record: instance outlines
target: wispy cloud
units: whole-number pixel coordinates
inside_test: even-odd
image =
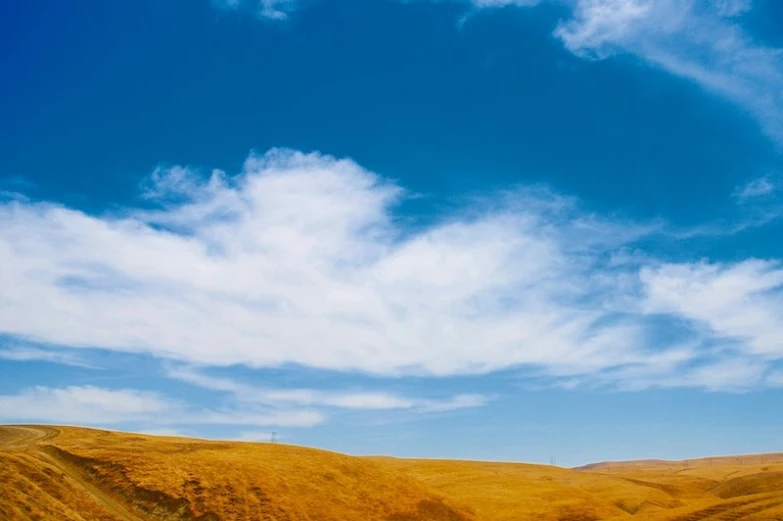
[[[154,212],[129,210],[129,217],[96,217],[55,205],[12,202],[0,206],[4,226],[0,238],[4,284],[0,290],[0,330],[33,340],[78,347],[101,346],[110,349],[140,352],[206,365],[245,364],[265,366],[290,362],[324,369],[357,370],[380,374],[423,373],[443,375],[487,371],[522,364],[565,366],[582,371],[638,356],[639,326],[619,309],[607,310],[608,290],[616,291],[623,277],[609,269],[599,278],[592,273],[605,261],[595,254],[634,234],[633,227],[605,224],[588,216],[574,215],[567,201],[544,194],[520,192],[473,215],[445,217],[441,222],[413,234],[396,226],[392,210],[403,190],[352,163],[323,156],[276,151],[249,159],[242,174],[233,180],[218,172],[206,180],[160,177],[170,196],[162,199],[165,208]]]
[[[576,55],[591,59],[601,59],[622,53],[634,54],[650,64],[673,74],[693,81],[707,90],[729,99],[756,118],[770,137],[783,146],[783,92],[779,87],[783,82],[783,51],[757,42],[744,29],[737,17],[751,10],[752,2],[743,0],[577,0],[574,4],[572,17],[558,25],[554,34]]]
[[[752,9],[753,0],[711,0],[720,16],[733,17],[746,13]]]
[[[645,294],[643,305],[646,312],[674,314],[702,324],[710,333],[719,337],[725,342],[732,341],[745,353],[765,358],[776,359],[783,357],[783,269],[779,262],[749,260],[734,264],[666,264],[656,268],[644,268],[640,275]]]
[[[312,389],[270,389],[239,383],[233,380],[205,375],[190,368],[176,368],[168,371],[166,376],[204,388],[233,394],[241,402],[260,403],[277,406],[312,406],[359,410],[412,410],[422,412],[440,412],[482,406],[488,401],[488,397],[478,394],[461,394],[445,399],[433,399],[406,397],[394,393],[357,391],[324,391]]]
[[[72,353],[59,350],[50,350],[30,347],[18,346],[11,346],[6,348],[0,349],[0,359],[19,362],[40,361],[85,368],[97,368],[82,357]]]
[[[778,188],[777,183],[773,181],[774,180],[768,176],[757,178],[737,188],[734,193],[735,198],[741,202],[745,202],[773,194]]]
[[[297,7],[297,0],[213,0],[214,5],[223,9],[248,11],[263,19],[272,20],[286,20],[291,12]]]
[[[52,423],[103,425],[126,421],[143,420],[168,413],[177,408],[175,404],[154,393],[128,389],[111,390],[90,386],[73,386],[61,388],[38,387],[27,389],[17,394],[0,396],[0,421],[41,421]]]
[[[689,346],[683,346],[680,351],[674,350],[661,358],[652,358],[648,364],[633,364],[600,372],[590,375],[584,375],[556,382],[556,386],[571,389],[586,387],[610,388],[633,392],[656,388],[680,388],[685,387],[724,392],[743,392],[775,385],[774,372],[770,372],[770,365],[763,360],[750,356],[737,355],[725,346],[715,349],[714,345],[707,346],[696,343]]]
[[[12,395],[0,395],[0,421],[95,425],[102,426],[143,422],[146,429],[162,429],[169,431],[173,425],[211,425],[311,427],[324,421],[325,416],[317,411],[302,409],[280,409],[244,407],[240,409],[198,409],[179,401],[170,399],[157,393],[132,389],[109,389],[92,386],[71,386],[60,388],[36,386]]]
[[[144,187],[157,210],[126,209],[121,215],[94,216],[53,204],[10,201],[0,205],[0,276],[10,283],[0,285],[0,332],[51,345],[145,353],[195,366],[246,365],[259,368],[289,363],[325,370],[350,370],[379,375],[455,375],[524,367],[556,379],[601,373],[619,384],[640,378],[629,367],[660,367],[645,378],[664,383],[670,374],[723,359],[715,349],[732,342],[724,357],[768,366],[782,357],[780,269],[775,261],[714,264],[705,261],[672,265],[641,249],[638,241],[661,227],[607,219],[580,211],[575,201],[541,189],[517,190],[447,215],[426,226],[411,229],[398,222],[393,208],[405,197],[404,189],[348,161],[321,155],[276,150],[264,155],[251,155],[238,177],[215,172],[205,178],[186,168],[160,169]],[[278,405],[368,409],[440,410],[481,405],[485,397],[467,394],[433,400],[379,392],[327,392],[310,389],[257,389],[195,373],[188,376],[191,383],[231,393],[266,409],[250,411],[260,417],[276,412]],[[238,421],[235,411],[207,411],[204,421]],[[308,415],[295,417],[301,424],[321,419]],[[681,338],[665,336],[677,323]]]
[[[555,27],[554,34],[568,50],[585,59],[598,60],[621,54],[635,55],[649,65],[694,82],[708,91],[726,98],[754,117],[766,132],[779,146],[783,146],[783,91],[779,87],[783,82],[783,49],[767,46],[755,40],[742,26],[742,16],[753,9],[752,0],[543,0],[539,1],[489,0],[463,0],[474,10],[509,6],[530,7],[543,3],[558,4],[570,9],[570,14]]]

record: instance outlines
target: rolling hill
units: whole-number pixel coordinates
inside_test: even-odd
[[[229,442],[143,435],[70,427],[34,426],[0,426],[0,516],[1,520],[198,521],[249,520],[274,521],[503,521],[521,520],[582,521],[612,520],[687,521],[783,520],[783,454],[692,460],[685,462],[646,461],[601,463],[578,469],[526,464],[443,460],[413,460],[382,457],[355,457],[319,450],[280,444]]]

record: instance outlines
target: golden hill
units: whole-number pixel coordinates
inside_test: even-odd
[[[138,435],[78,428],[22,426],[0,428],[0,515],[3,521],[20,519],[106,521],[174,520],[221,521],[225,520],[300,521],[381,521],[472,521],[474,517],[469,510],[460,508],[408,476],[363,459],[317,450],[285,445],[211,441]]]
[[[372,521],[587,521],[610,520],[689,521],[783,520],[783,455],[763,455],[693,460],[686,462],[645,461],[601,463],[578,470],[539,465],[443,460],[411,460],[391,458],[359,458],[313,449],[277,444],[226,442],[140,435],[69,427],[0,426],[0,520],[145,521],[149,520]]]
[[[643,520],[648,521],[735,521],[783,520],[783,456],[767,455],[763,457],[719,458],[681,462],[636,462],[600,464],[584,470],[525,464],[441,460],[409,460],[389,458],[376,458],[387,466],[404,472],[455,501],[473,507],[478,518],[496,521],[536,520],[553,521]]]

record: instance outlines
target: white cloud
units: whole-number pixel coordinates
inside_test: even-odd
[[[661,23],[661,18],[675,18],[660,7],[661,3],[650,0],[579,0],[576,5],[572,19],[558,27],[556,32],[568,49],[577,54],[590,57],[604,57],[616,52],[618,43],[637,37],[641,26],[650,25],[657,28]]]
[[[86,368],[96,368],[81,357],[74,354],[64,352],[56,350],[48,350],[36,348],[20,346],[12,346],[4,349],[0,349],[0,359],[20,362],[41,361]]]
[[[753,0],[712,0],[714,6],[720,16],[731,17],[738,16],[748,12],[752,9]]]
[[[617,53],[628,53],[636,55],[653,65],[674,74],[688,79],[736,103],[755,117],[778,144],[783,144],[783,91],[779,87],[783,82],[783,54],[781,49],[767,47],[754,41],[734,17],[751,9],[751,2],[734,0],[577,0],[572,18],[560,24],[555,32],[569,50],[580,56],[595,58],[604,58]]]
[[[769,177],[759,177],[736,189],[734,195],[740,202],[742,202],[771,194],[776,191],[777,187]]]
[[[658,228],[605,220],[579,211],[573,201],[542,190],[523,190],[478,203],[423,227],[411,228],[398,223],[393,207],[404,197],[404,190],[347,160],[287,151],[251,156],[238,177],[214,171],[206,180],[187,169],[158,170],[145,187],[145,195],[162,206],[157,211],[126,209],[121,216],[94,216],[53,204],[11,201],[0,204],[0,332],[32,343],[144,353],[197,366],[276,366],[288,363],[326,370],[354,370],[377,375],[453,375],[522,367],[539,375],[574,381],[597,372],[623,387],[634,381],[665,385],[671,375],[730,358],[764,366],[783,357],[782,271],[776,262],[664,264],[633,244]],[[206,411],[197,415],[204,422],[290,422],[303,425],[324,420],[318,411],[293,411],[285,418],[274,418],[282,406],[433,411],[481,405],[487,397],[467,394],[436,400],[382,392],[258,389],[196,373],[184,376],[180,379],[235,395],[249,411]],[[683,338],[661,338],[660,315],[685,324]]]
[[[231,393],[241,402],[260,403],[275,406],[315,406],[359,410],[388,410],[403,409],[424,412],[440,412],[468,408],[480,407],[488,401],[488,397],[478,394],[462,393],[447,399],[428,399],[407,397],[392,393],[359,391],[324,391],[312,389],[276,389],[262,388],[239,383],[229,379],[209,376],[188,368],[178,368],[168,370],[167,376],[204,388]]]
[[[261,0],[261,5],[260,14],[262,17],[274,20],[283,20],[287,18],[290,11],[294,8],[294,4],[293,0]]]
[[[488,371],[527,363],[579,372],[639,358],[644,336],[639,325],[619,309],[607,309],[625,276],[612,268],[595,275],[602,262],[600,254],[637,233],[632,226],[605,224],[588,216],[574,215],[568,201],[543,194],[519,194],[471,216],[452,216],[415,234],[395,224],[392,208],[403,191],[348,161],[276,150],[264,156],[252,156],[237,180],[218,173],[203,183],[191,179],[158,177],[157,188],[171,191],[162,211],[129,211],[127,217],[96,217],[56,205],[10,202],[0,206],[0,274],[5,282],[0,287],[0,331],[33,341],[147,353],[197,364],[271,366],[289,362],[323,369],[356,370],[380,374],[420,373],[441,375]]]
[[[291,12],[296,8],[296,0],[214,0],[214,4],[221,8],[233,10],[244,9],[251,11],[261,18],[271,20],[286,20]]]
[[[143,422],[147,430],[170,431],[170,425],[243,425],[297,427],[310,427],[325,421],[325,416],[319,411],[244,407],[240,409],[195,409],[183,403],[169,399],[156,393],[131,389],[114,390],[91,386],[72,386],[61,388],[37,386],[12,395],[0,395],[0,421],[39,422],[62,424],[107,425]]]
[[[671,388],[684,387],[699,388],[711,391],[744,391],[775,384],[767,375],[768,365],[762,360],[753,357],[737,355],[730,353],[716,353],[712,360],[702,358],[709,355],[710,350],[701,345],[698,351],[686,350],[682,352],[683,357],[672,356],[665,360],[653,360],[648,364],[640,364],[624,368],[605,374],[575,379],[574,385],[588,385],[615,386],[626,391],[638,391],[653,388]],[[694,362],[700,355],[702,359]]]
[[[743,390],[752,388],[761,384],[766,370],[765,366],[762,362],[744,358],[727,358],[716,362],[698,366],[686,372],[684,376],[670,379],[668,387],[687,385],[693,387],[701,387],[711,390]]]
[[[15,395],[0,395],[0,420],[5,421],[41,421],[52,423],[104,425],[125,421],[143,420],[168,413],[175,409],[176,405],[154,393],[145,392],[129,389],[111,390],[90,386],[73,386],[62,388],[53,388],[37,386],[23,391]]]
[[[735,103],[758,120],[765,131],[779,145],[783,145],[783,88],[783,49],[769,47],[757,42],[743,29],[741,16],[753,8],[752,0],[549,0],[549,3],[562,4],[571,9],[570,17],[560,22],[554,32],[568,50],[581,57],[591,59],[604,59],[617,54],[631,54],[660,69],[695,82],[702,87]],[[521,0],[465,0],[477,9],[515,5],[522,7],[534,6],[542,2]]]
[[[488,400],[487,396],[480,394],[467,394],[463,393],[446,400],[422,400],[416,406],[427,412],[442,412],[462,409],[480,407],[486,404]]]
[[[734,264],[666,264],[656,268],[646,268],[641,271],[641,280],[645,289],[644,308],[647,313],[669,313],[695,321],[707,328],[713,334],[727,342],[732,341],[739,344],[744,351],[755,356],[773,359],[783,358],[783,270],[778,262],[748,260]]]

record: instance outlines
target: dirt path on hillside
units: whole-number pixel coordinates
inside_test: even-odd
[[[56,428],[40,426],[0,426],[0,450],[11,451],[22,451],[27,450],[37,443],[56,437],[59,433]]]
[[[0,451],[23,451],[33,454],[43,461],[54,467],[72,480],[108,512],[121,521],[149,521],[133,511],[129,506],[118,500],[95,483],[85,478],[82,472],[75,466],[41,449],[38,445],[57,436],[60,432],[55,428],[43,426],[0,426]]]

